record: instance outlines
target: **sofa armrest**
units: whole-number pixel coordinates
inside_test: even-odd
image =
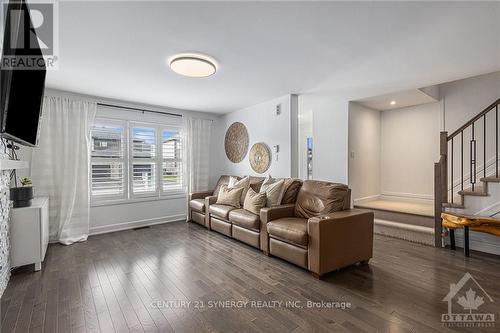
[[[210,214],[209,210],[210,206],[211,205],[215,204],[217,200],[217,196],[214,196],[213,195],[205,197],[205,220],[205,225],[210,231],[211,229],[210,218]]]
[[[188,221],[192,221],[192,212],[191,208],[190,203],[191,200],[200,199],[205,199],[205,197],[212,195],[212,192],[206,191],[202,191],[204,192],[195,192],[189,193],[188,198]]]
[[[212,195],[205,197],[205,205],[208,213],[208,210],[209,206],[215,204],[217,200],[217,196],[213,196]]]
[[[270,221],[286,217],[290,217],[294,216],[295,204],[288,204],[286,205],[276,206],[274,207],[264,208],[260,210],[260,246],[262,251],[267,254],[269,253],[269,237],[267,231],[267,223]]]
[[[372,257],[373,251],[373,234],[374,216],[373,212],[356,209],[350,209],[336,212],[321,216],[308,219],[308,233],[309,237],[308,250],[308,265],[309,270],[318,275],[322,275],[331,271],[354,264],[358,262],[368,261]]]
[[[266,223],[272,220],[274,220],[286,217],[290,217],[294,216],[294,214],[295,204],[286,204],[288,205],[283,205],[279,206],[262,208],[260,211],[260,219]]]
[[[189,194],[189,202],[190,200],[199,199],[205,199],[205,197],[212,196],[213,192],[211,191],[204,191],[202,192],[193,192]]]

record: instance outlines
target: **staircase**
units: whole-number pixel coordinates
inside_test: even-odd
[[[500,212],[500,183],[500,179],[499,156],[499,112],[500,98],[450,135],[446,132],[440,132],[440,159],[434,167],[435,181],[434,246],[441,246],[442,242],[441,214],[443,211],[464,212],[468,210],[467,214],[477,214],[491,217]],[[498,210],[494,209],[495,205],[499,205]]]

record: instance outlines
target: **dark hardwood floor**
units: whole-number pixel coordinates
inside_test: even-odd
[[[380,236],[375,237],[374,257],[368,266],[351,267],[329,274],[321,281],[314,279],[308,272],[276,258],[263,256],[258,250],[193,224],[177,222],[134,231],[127,231],[90,237],[88,241],[71,246],[51,245],[41,272],[33,273],[31,266],[14,272],[1,304],[2,332],[202,332],[209,331],[232,332],[262,331],[273,332],[316,332],[327,331],[358,332],[403,332],[498,331],[499,322],[496,328],[448,328],[441,325],[441,314],[447,312],[447,304],[442,300],[448,292],[451,283],[456,283],[469,271],[496,302],[487,305],[498,317],[500,302],[500,258],[477,253],[466,259],[462,253],[420,245]],[[352,307],[343,309],[310,306],[307,301],[344,302]]]

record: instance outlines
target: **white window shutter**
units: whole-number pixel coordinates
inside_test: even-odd
[[[131,154],[132,158],[131,167],[131,186],[132,194],[141,196],[148,195],[152,195],[156,194],[158,189],[157,184],[156,160],[157,156],[157,129],[153,127],[142,126],[138,125],[133,125],[131,128]]]
[[[182,189],[183,185],[182,150],[183,152],[180,129],[163,129],[161,137],[162,151],[162,168],[161,181],[162,191],[166,192],[172,190],[177,190]]]
[[[93,200],[118,199],[126,198],[125,165],[125,126],[115,123],[107,123],[102,121],[96,120],[91,130],[91,196]]]

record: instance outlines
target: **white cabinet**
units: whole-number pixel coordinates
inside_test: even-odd
[[[39,271],[46,253],[49,237],[49,201],[48,197],[38,197],[33,199],[31,207],[12,208],[12,215],[10,229],[11,253],[11,267],[15,267],[30,264],[35,264],[35,271]]]

